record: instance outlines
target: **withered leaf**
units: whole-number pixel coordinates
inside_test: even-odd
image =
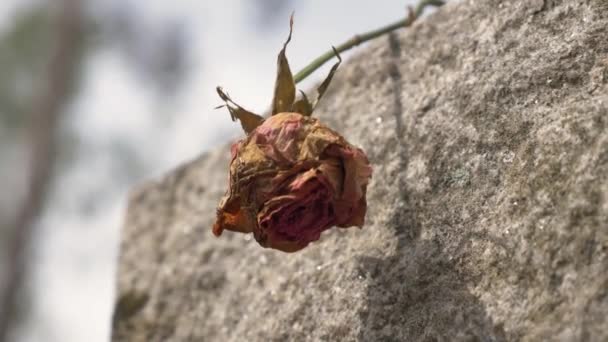
[[[338,58],[338,62],[333,65],[328,75],[318,88],[317,91],[318,91],[318,95],[314,105],[315,108],[329,86],[332,79],[337,69],[342,61],[342,59],[336,48],[332,46],[332,48],[336,57]]]
[[[230,113],[231,117],[233,121],[239,120],[244,131],[248,134],[260,125],[264,121],[263,117],[246,110],[242,107],[234,102],[222,89],[219,85],[216,89],[220,97],[226,104],[215,108],[227,107]]]
[[[277,63],[277,76],[275,86],[272,108],[272,115],[284,112],[290,112],[295,99],[295,83],[286,56],[286,48],[291,39],[293,26],[293,13],[290,18],[290,28],[289,35],[278,56]]]
[[[303,91],[300,91],[302,97],[293,104],[292,111],[293,112],[301,114],[305,116],[311,116],[313,110],[313,106],[312,105],[309,101],[306,95]]]

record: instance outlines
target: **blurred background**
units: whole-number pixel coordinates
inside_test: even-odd
[[[241,134],[239,125],[231,122],[227,110],[213,110],[220,102],[214,87],[221,84],[238,103],[255,112],[262,113],[270,106],[276,69],[276,56],[287,35],[289,14],[295,10],[294,36],[287,52],[293,71],[297,71],[321,53],[353,36],[404,18],[408,1],[351,1],[226,0],[222,1],[176,0],[1,0],[0,14],[0,341],[105,341],[109,339],[120,231],[128,190],[145,179],[156,177],[214,147],[228,142]],[[298,86],[307,90],[326,75],[327,65]]]

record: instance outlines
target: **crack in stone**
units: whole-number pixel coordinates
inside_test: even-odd
[[[394,104],[393,115],[395,119],[395,132],[398,142],[398,158],[400,172],[396,181],[397,185],[400,189],[398,197],[404,207],[395,212],[389,222],[390,226],[394,229],[398,239],[397,249],[401,248],[418,237],[420,229],[416,219],[405,179],[405,175],[409,163],[407,147],[405,136],[405,129],[403,123],[402,116],[404,109],[401,97],[403,90],[402,83],[403,79],[399,68],[401,52],[401,44],[397,34],[393,32],[388,35],[390,53],[391,51],[391,63],[389,67],[389,72],[393,85]],[[403,222],[409,222],[404,227]]]
[[[399,69],[399,65],[401,50],[401,45],[397,36],[393,31],[388,36],[391,55],[391,64],[389,68],[389,74],[393,83],[394,105],[393,117],[395,117],[397,138],[402,142],[404,134],[403,128],[403,124],[401,116],[403,112],[403,105],[401,100],[402,86],[402,76]]]

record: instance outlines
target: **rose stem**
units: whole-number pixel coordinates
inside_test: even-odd
[[[362,43],[390,32],[399,28],[410,26],[422,13],[426,6],[432,6],[439,7],[445,3],[441,0],[421,0],[416,6],[412,13],[406,18],[378,29],[361,34],[355,36],[335,48],[339,53],[350,49]],[[295,84],[303,80],[325,63],[335,57],[335,53],[332,49],[319,56],[308,65],[298,72],[294,77]]]

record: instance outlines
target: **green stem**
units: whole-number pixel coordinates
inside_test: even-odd
[[[361,34],[355,36],[334,48],[340,53],[350,49],[362,43],[378,37],[397,29],[410,26],[422,13],[426,6],[434,6],[438,7],[444,4],[442,0],[421,0],[416,6],[408,18],[400,20],[381,28]],[[307,77],[320,67],[325,63],[335,57],[335,53],[333,50],[329,50],[314,60],[308,65],[298,72],[294,77],[295,83],[298,83]]]

